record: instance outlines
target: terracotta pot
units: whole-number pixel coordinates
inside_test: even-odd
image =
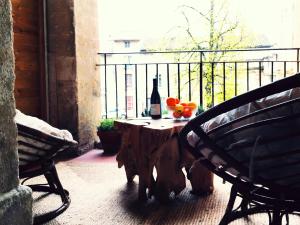
[[[121,144],[121,133],[118,131],[115,130],[111,131],[98,131],[97,134],[99,136],[102,147],[105,153],[114,153],[118,152],[119,148]]]

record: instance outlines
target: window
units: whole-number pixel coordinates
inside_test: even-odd
[[[127,80],[126,86],[128,87],[132,87],[132,74],[127,74],[126,77],[126,82]]]
[[[124,41],[125,47],[126,48],[130,48],[130,41]]]
[[[132,110],[133,108],[133,96],[128,96],[126,97],[127,99],[127,108],[128,110]]]

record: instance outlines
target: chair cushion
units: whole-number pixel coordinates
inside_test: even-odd
[[[15,122],[18,124],[24,125],[25,126],[42,132],[48,135],[61,138],[68,141],[73,142],[74,140],[71,133],[67,130],[61,130],[52,126],[44,121],[39,119],[35,117],[29,116],[23,113],[19,110],[16,110]]]
[[[290,151],[297,150],[299,147],[298,141],[300,137],[300,132],[294,136],[300,126],[300,119],[296,118],[293,120],[273,123],[268,125],[257,127],[240,132],[233,133],[225,137],[221,137],[228,131],[247,124],[271,118],[278,117],[300,113],[300,102],[298,101],[292,104],[289,104],[264,113],[258,114],[229,125],[215,131],[214,129],[235,119],[264,108],[294,99],[300,98],[300,88],[296,88],[269,96],[247,104],[216,117],[208,121],[201,126],[204,131],[209,133],[210,138],[216,141],[217,145],[221,146],[228,154],[237,160],[244,163],[248,167],[255,142],[259,136],[263,139],[273,138],[277,136],[291,136],[283,139],[279,138],[272,143],[264,144],[260,144],[255,151],[255,158],[264,157],[269,159],[254,162],[257,170],[262,170],[261,175],[266,178],[272,178],[274,174],[274,170],[270,171],[263,171],[264,167],[278,166],[279,169],[276,176],[288,174],[285,170],[278,165],[282,164],[300,160],[300,154],[293,154],[280,157],[277,160],[269,156],[273,154],[284,154],[287,148]],[[194,147],[198,146],[196,149],[201,152],[204,157],[208,159],[217,167],[226,167],[226,161],[214,153],[211,149],[201,146],[201,140],[192,130],[187,136],[188,143]],[[233,169],[226,169],[234,175],[239,176],[238,172]]]
[[[77,144],[77,142],[73,139],[72,135],[69,131],[65,130],[61,130],[53,127],[44,121],[39,119],[35,117],[29,116],[24,114],[18,110],[16,110],[15,122],[17,123],[18,129],[18,134],[17,138],[18,144],[18,148],[19,164],[23,171],[27,166],[31,166],[36,165],[36,162],[40,162],[45,161],[52,158],[59,152],[67,148]]]
[[[224,124],[229,122],[244,115],[246,115],[257,110],[270,106],[283,102],[300,97],[300,88],[296,88],[276,94],[267,97],[250,103],[228,112],[220,115],[208,121],[202,125],[202,129],[206,132],[208,132],[217,127]],[[191,146],[195,147],[199,141],[200,141],[198,136],[192,131],[188,134],[188,141]],[[253,121],[257,121],[261,115],[256,116],[258,117],[252,117],[251,120]],[[264,116],[268,117],[268,115],[264,114]],[[286,109],[282,109],[280,110],[284,110]],[[245,120],[244,123],[246,122]]]

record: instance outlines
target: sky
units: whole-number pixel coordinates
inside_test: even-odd
[[[181,1],[177,0],[153,0],[149,1],[143,0],[103,0],[100,7],[100,12],[101,18],[99,19],[103,21],[100,26],[100,30],[109,31],[109,33],[114,35],[120,33],[129,31],[141,36],[149,37],[163,34],[168,29],[177,21],[176,9]]]
[[[130,34],[133,37],[145,38],[162,37],[166,35],[171,29],[183,23],[183,18],[180,12],[180,5],[184,5],[194,6],[200,9],[207,7],[208,0],[102,0],[99,7],[100,13],[100,32],[102,40],[107,40],[108,38],[125,36]],[[237,15],[242,22],[251,30],[259,35],[263,35],[270,39],[270,43],[276,43],[282,45],[286,42],[286,35],[292,28],[289,26],[293,18],[289,13],[293,2],[298,0],[229,0],[231,5],[232,15]],[[280,46],[283,47],[289,47],[291,46]],[[222,0],[218,1],[222,4]]]

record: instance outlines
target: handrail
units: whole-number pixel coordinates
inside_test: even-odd
[[[233,52],[240,51],[238,52],[253,51],[275,51],[294,50],[299,50],[300,48],[249,48],[245,49],[227,49],[221,50],[223,49],[213,50],[204,49],[202,50],[184,50],[166,51],[149,51],[131,52],[102,52],[96,53],[100,55],[105,54],[127,54],[125,55],[134,54],[151,54],[170,53],[181,53],[200,52]]]

